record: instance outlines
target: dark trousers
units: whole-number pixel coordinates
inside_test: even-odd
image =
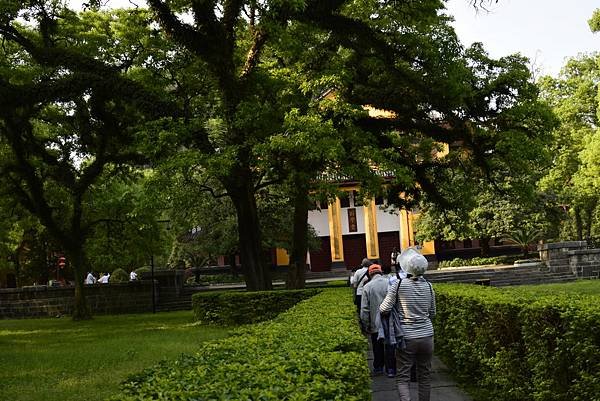
[[[413,361],[416,361],[418,385],[419,401],[429,401],[431,389],[431,361],[434,349],[433,336],[414,339],[406,339],[406,347],[397,353],[398,359],[398,369],[397,384],[400,397],[400,401],[410,401],[409,380],[410,382],[410,372]]]
[[[396,347],[391,345],[385,344],[384,348],[385,360],[385,366],[389,374],[390,371],[396,372],[396,357],[395,353]]]
[[[362,295],[356,295],[355,299],[355,303],[357,308],[357,312],[360,317],[361,302],[362,300]]]
[[[383,370],[384,366],[384,339],[379,340],[377,339],[378,335],[377,333],[370,333],[374,358],[373,363],[373,368],[377,370]]]

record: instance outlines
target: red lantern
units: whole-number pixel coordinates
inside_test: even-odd
[[[66,258],[63,256],[62,256],[58,258],[58,265],[60,269],[64,269],[64,268],[66,264]]]

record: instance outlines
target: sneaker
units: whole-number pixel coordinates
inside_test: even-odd
[[[390,378],[394,378],[396,375],[396,370],[394,369],[388,369],[387,372],[387,377]]]
[[[382,374],[383,374],[384,370],[383,368],[374,368],[373,370],[373,374],[377,375]]]

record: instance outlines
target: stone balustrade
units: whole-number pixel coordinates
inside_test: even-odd
[[[0,319],[9,318],[51,317],[72,314],[75,287],[61,287],[33,286],[14,289],[0,289]],[[86,285],[85,294],[93,314],[111,314],[148,312],[152,310],[152,281],[141,280],[136,282],[105,284]]]
[[[588,278],[593,277],[600,278],[600,249],[588,249],[586,241],[569,241],[567,242],[562,242],[542,244],[537,247],[542,261],[549,270],[553,272],[568,272],[572,273],[578,277],[584,277]]]

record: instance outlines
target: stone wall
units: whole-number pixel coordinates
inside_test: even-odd
[[[579,277],[594,278],[600,278],[600,249],[586,249],[582,250],[573,250],[568,252],[571,270]]]
[[[570,272],[579,277],[592,278],[600,278],[600,249],[588,249],[586,241],[572,241],[568,242],[564,242],[543,244],[538,247],[540,258],[549,270],[553,272]]]
[[[568,242],[546,243],[538,246],[538,250],[542,261],[551,272],[571,272],[576,273],[571,266],[569,251],[582,250],[587,249],[587,243],[584,241],[570,241]]]
[[[0,289],[0,319],[7,318],[50,317],[61,315],[71,315],[73,307],[74,287],[60,288],[42,286],[14,289]],[[152,311],[152,286],[151,281],[142,280],[137,282],[88,285],[85,289],[85,294],[93,314],[106,314],[139,313]]]

